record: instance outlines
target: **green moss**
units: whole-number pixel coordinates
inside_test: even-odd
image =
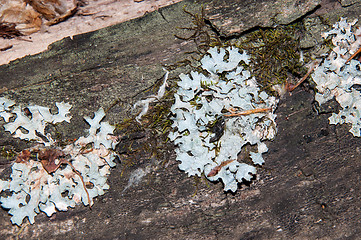
[[[5,158],[9,160],[13,160],[18,154],[16,151],[11,148],[3,146],[3,147],[0,148],[0,156]]]
[[[287,82],[296,83],[307,71],[300,61],[300,51],[299,36],[303,29],[302,23],[297,23],[287,26],[281,26],[275,29],[258,29],[246,34],[242,37],[236,37],[232,39],[221,39],[211,27],[205,18],[203,7],[199,13],[191,13],[184,8],[184,12],[188,14],[192,19],[192,26],[179,28],[181,33],[175,36],[185,41],[195,41],[197,48],[192,54],[192,60],[187,54],[183,60],[166,68],[170,71],[186,65],[195,71],[202,71],[199,67],[199,61],[210,48],[216,46],[222,47],[235,46],[248,52],[252,57],[252,63],[249,67],[263,89],[269,93],[272,92],[272,86],[276,84],[284,84]],[[138,162],[141,155],[143,159],[149,159],[153,158],[162,159],[164,164],[169,158],[171,151],[174,147],[168,143],[168,135],[171,130],[172,121],[169,119],[171,114],[170,109],[174,102],[174,93],[176,90],[176,83],[174,79],[167,82],[171,85],[163,98],[158,102],[151,104],[147,114],[143,116],[140,124],[135,120],[135,116],[125,120],[115,126],[122,137],[123,136],[118,148],[118,153],[126,155],[122,161],[124,165],[123,171],[128,167]],[[157,92],[163,81],[158,81],[149,92],[149,95]],[[212,122],[208,127],[210,132],[214,132],[219,121]],[[207,83],[201,83],[203,88],[208,88]],[[196,101],[190,101],[192,105],[197,106]],[[307,54],[304,60],[308,60]],[[217,146],[217,151],[220,146]]]
[[[261,28],[245,33],[241,36],[226,38],[221,38],[215,30],[211,26],[205,16],[203,7],[199,13],[191,13],[184,8],[184,12],[188,14],[192,19],[192,26],[179,28],[185,31],[180,35],[175,36],[186,41],[192,40],[196,43],[197,51],[193,52],[192,60],[199,61],[210,48],[216,46],[222,47],[235,46],[248,52],[252,57],[252,62],[249,67],[263,90],[265,90],[270,94],[274,93],[272,86],[278,84],[296,84],[301,77],[308,71],[304,66],[304,63],[300,62],[301,53],[299,40],[302,36],[305,30],[302,22],[298,22],[288,25],[275,28]],[[304,58],[304,62],[307,62],[311,59],[305,50]],[[192,64],[191,60],[184,60],[182,64]],[[195,66],[194,69],[202,71]]]
[[[273,91],[272,86],[277,84],[296,83],[299,78],[306,74],[307,70],[300,61],[300,44],[299,39],[302,33],[303,29],[302,23],[295,23],[287,26],[280,26],[274,29],[269,28],[256,30],[249,34],[241,40],[237,41],[235,45],[240,48],[245,49],[252,57],[251,69],[253,74],[263,89],[270,93]],[[309,57],[306,53],[303,58],[306,63],[309,59]]]
[[[155,158],[163,161],[163,165],[168,161],[172,146],[168,141],[168,135],[171,129],[172,121],[169,119],[170,115],[170,109],[174,102],[174,92],[175,84],[168,80],[169,84],[172,85],[160,101],[151,104],[147,113],[141,119],[140,123],[136,121],[135,116],[124,120],[120,123],[116,124],[116,127],[122,138],[117,150],[119,154],[126,156],[122,161],[123,163],[123,171],[127,168],[135,164],[139,161],[141,155],[143,160]],[[157,83],[153,87],[152,92],[156,93],[159,87]]]

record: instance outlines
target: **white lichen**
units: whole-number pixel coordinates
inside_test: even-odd
[[[325,38],[332,35],[332,41],[335,46],[332,51],[319,67],[317,67],[312,75],[313,80],[317,85],[316,87],[318,91],[315,96],[315,99],[320,105],[334,98],[341,106],[339,113],[333,113],[331,117],[329,118],[330,124],[339,124],[348,123],[352,124],[350,131],[354,136],[361,137],[360,127],[361,129],[361,95],[357,88],[361,83],[361,65],[359,61],[353,59],[347,62],[348,58],[361,47],[361,28],[354,29],[353,25],[358,21],[347,22],[347,19],[341,18],[340,22],[333,25],[333,29],[323,34],[324,39]]]
[[[2,118],[6,121],[4,122],[9,122],[9,120],[12,115],[10,112],[10,106],[11,108],[14,104],[15,106],[15,102],[6,98],[2,97],[0,97],[0,119]]]
[[[156,95],[151,95],[144,99],[138,101],[134,104],[133,109],[138,110],[136,109],[140,109],[140,110],[135,119],[136,119],[136,121],[140,123],[141,118],[147,113],[149,108],[149,104],[158,101],[164,96],[166,89],[167,81],[169,73],[169,72],[165,70],[166,72],[165,76],[164,74],[163,82],[158,91]]]
[[[224,184],[224,190],[237,191],[237,184],[245,180],[249,181],[256,172],[256,168],[252,165],[242,163],[237,160],[243,146],[247,144],[257,145],[257,152],[250,152],[250,158],[254,164],[260,165],[264,163],[262,153],[267,152],[267,146],[262,141],[268,139],[273,139],[276,133],[276,125],[275,120],[276,116],[273,112],[276,107],[277,100],[260,90],[250,72],[242,66],[249,64],[250,58],[245,52],[241,53],[237,48],[231,47],[225,49],[211,48],[208,53],[201,61],[201,66],[208,74],[199,73],[192,71],[189,76],[184,74],[180,75],[179,87],[175,95],[175,104],[171,107],[174,132],[169,133],[169,137],[176,145],[177,160],[182,163],[178,167],[190,176],[205,174],[211,182],[221,180]],[[241,116],[225,117],[226,111],[235,111],[239,112],[256,109],[266,109],[266,111]],[[224,122],[220,130],[213,132],[212,125]],[[216,168],[220,169],[213,174]]]
[[[65,121],[70,122],[69,111],[72,105],[65,103],[56,103],[58,110],[58,114],[51,114],[48,108],[37,106],[29,106],[27,116],[18,105],[10,109],[15,103],[2,97],[0,113],[5,112],[11,115],[16,115],[15,120],[11,122],[5,113],[1,115],[7,123],[4,128],[11,133],[16,133],[12,136],[28,140],[35,140],[41,144],[23,151],[12,165],[12,172],[8,181],[0,180],[0,192],[7,190],[11,195],[0,198],[1,206],[9,211],[12,216],[11,220],[13,224],[21,225],[24,219],[28,217],[30,224],[34,223],[36,215],[41,211],[50,216],[58,210],[65,211],[81,202],[85,205],[92,205],[94,197],[104,194],[110,186],[106,183],[111,167],[115,166],[115,154],[111,151],[117,143],[114,137],[109,135],[113,133],[114,127],[105,122],[101,122],[105,115],[103,109],[99,109],[92,118],[86,117],[85,119],[89,124],[88,136],[80,138],[76,141],[62,148],[54,146],[50,135],[45,133],[46,124]],[[58,165],[50,174],[43,163],[44,159],[40,159],[39,151],[48,151],[49,156],[44,162]],[[68,156],[67,160],[74,168],[68,164],[61,168],[59,163],[62,158]],[[39,132],[50,141],[45,141],[38,136]],[[30,153],[37,153],[37,157],[30,157]],[[29,133],[24,133],[19,129],[26,129]],[[92,148],[86,147],[92,144]]]
[[[10,114],[9,109],[5,111],[8,115],[3,118],[8,123],[4,126],[5,130],[10,132],[15,137],[30,141],[30,140],[34,140],[45,145],[49,146],[54,143],[54,142],[50,135],[45,134],[45,129],[46,125],[50,123],[55,124],[63,121],[70,122],[71,117],[69,115],[69,111],[72,105],[65,103],[56,103],[58,110],[58,114],[51,114],[50,109],[46,107],[36,106],[28,106],[27,109],[29,115],[27,116],[20,106],[15,106]],[[9,116],[11,113],[16,115],[15,121],[9,123]],[[42,139],[39,135],[40,133],[43,137]],[[25,132],[21,129],[24,129],[28,132]],[[43,139],[46,138],[46,141]]]

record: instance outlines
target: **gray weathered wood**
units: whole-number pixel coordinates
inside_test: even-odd
[[[352,137],[347,126],[328,125],[329,114],[318,115],[312,110],[313,92],[300,87],[292,95],[281,100],[277,112],[278,133],[274,141],[268,143],[269,153],[265,154],[265,166],[258,169],[258,176],[250,185],[244,185],[234,194],[223,192],[221,183],[214,184],[189,178],[179,170],[173,156],[165,167],[160,164],[159,160],[140,155],[138,161],[121,175],[122,163],[113,169],[108,180],[111,189],[104,195],[97,198],[92,210],[80,205],[66,212],[58,212],[50,218],[40,213],[36,218],[35,224],[26,226],[21,230],[11,224],[10,217],[5,210],[0,210],[0,239],[14,239],[19,232],[19,239],[346,239],[358,239],[361,234],[360,167],[360,139]],[[1,94],[22,103],[35,104],[55,108],[55,101],[66,101],[73,104],[71,124],[62,124],[59,128],[65,138],[76,138],[82,135],[87,126],[82,117],[90,114],[101,106],[108,109],[119,97],[123,102],[112,107],[107,114],[107,120],[114,124],[118,123],[129,114],[129,109],[134,102],[149,93],[143,92],[164,75],[161,64],[170,64],[183,59],[185,52],[195,50],[194,43],[176,39],[173,35],[180,32],[177,26],[190,26],[192,20],[182,10],[185,3],[190,12],[199,11],[201,4],[188,0],[134,20],[97,31],[65,39],[52,45],[48,51],[38,55],[26,57],[0,67],[0,88],[10,89]],[[19,151],[30,144],[13,138],[0,130],[0,146]],[[139,185],[131,187],[123,192],[132,171],[140,168],[149,171]],[[324,15],[351,16],[357,12],[354,5],[349,8],[333,8]],[[9,160],[1,156],[0,177],[4,178],[9,175]],[[219,5],[223,15],[235,14],[225,6]],[[308,18],[319,18],[323,5]],[[218,1],[213,1],[207,8],[210,14],[216,10],[212,9]],[[181,69],[171,73],[171,78],[176,76]],[[245,19],[247,25],[252,26],[252,20]],[[235,24],[228,29],[239,27],[239,23]],[[274,1],[261,1],[271,5]],[[281,9],[283,1],[277,1]],[[301,1],[287,1],[295,4]],[[328,27],[324,24],[319,29]]]

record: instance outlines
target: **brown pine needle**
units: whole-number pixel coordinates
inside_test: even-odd
[[[222,116],[228,117],[241,116],[253,114],[257,113],[261,113],[270,111],[273,109],[270,107],[268,108],[261,108],[248,110],[236,113],[234,111],[230,110],[231,113],[229,114],[225,114]]]
[[[357,55],[361,52],[361,47],[344,63],[346,64],[350,61]]]
[[[287,91],[288,90],[290,92],[292,91],[305,81],[307,78],[313,71],[319,63],[318,61],[314,61],[312,65],[309,69],[305,76],[303,77],[302,78],[296,85],[292,86],[292,85],[288,87]]]
[[[82,183],[85,191],[86,192],[89,205],[90,210],[91,208],[91,203],[89,194],[85,184],[84,180],[82,176],[74,167],[68,160],[62,159],[62,163],[63,162],[67,164],[72,168],[76,175],[77,174],[80,178]]]
[[[227,160],[223,162],[219,165],[218,165],[211,170],[208,174],[207,177],[212,177],[218,174],[218,173],[221,169],[223,167],[229,164],[234,161],[236,160],[234,159],[230,160]]]

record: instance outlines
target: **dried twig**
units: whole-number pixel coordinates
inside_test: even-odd
[[[261,108],[248,110],[240,112],[237,113],[232,110],[227,110],[232,113],[229,114],[225,114],[222,116],[228,117],[241,116],[253,114],[257,113],[261,113],[270,111],[273,109],[270,107],[268,108]]]
[[[20,229],[16,234],[16,238],[14,239],[19,240],[19,238],[21,234],[24,230],[24,229],[30,225],[30,223],[28,222],[26,223],[22,225],[21,225]]]
[[[89,193],[85,184],[84,180],[82,176],[74,167],[69,161],[65,159],[61,159],[61,163],[63,163],[67,164],[72,168],[76,175],[77,174],[79,176],[83,185],[83,187],[87,195],[88,203],[89,203],[89,207],[91,210],[91,203]]]

